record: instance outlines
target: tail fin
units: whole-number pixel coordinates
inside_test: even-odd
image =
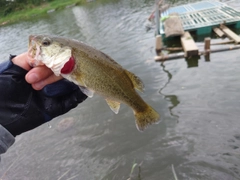
[[[144,111],[138,112],[134,112],[136,120],[136,124],[137,128],[139,131],[143,131],[146,127],[152,124],[155,124],[159,122],[160,120],[160,116],[152,107],[148,106]]]

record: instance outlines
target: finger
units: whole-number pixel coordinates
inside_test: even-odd
[[[29,66],[27,59],[28,61],[28,55],[26,51],[25,53],[23,53],[13,58],[12,61],[14,64],[19,66],[28,71],[31,69],[30,64]]]
[[[63,78],[60,76],[56,76],[53,74],[47,77],[47,78],[42,80],[35,83],[32,83],[32,87],[36,90],[40,90],[45,86],[49,84],[53,83],[60,80],[61,79]]]
[[[40,66],[33,68],[26,74],[25,78],[28,83],[33,84],[43,80],[47,78],[53,74],[53,73],[48,67],[44,66]]]

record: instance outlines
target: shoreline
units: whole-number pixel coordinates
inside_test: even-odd
[[[70,8],[74,6],[79,5],[86,3],[86,1],[84,0],[70,0],[66,2],[67,1],[61,0],[63,1],[54,1],[47,3],[45,3],[39,6],[37,6],[33,8],[28,8],[12,13],[5,17],[0,17],[0,27],[16,23],[21,21],[28,20],[29,20],[35,17],[40,17],[48,14],[52,12],[66,8]]]

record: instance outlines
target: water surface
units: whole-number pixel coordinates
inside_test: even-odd
[[[172,166],[174,167],[179,180],[194,180],[198,179],[207,180],[235,180],[240,179],[240,157],[239,153],[240,141],[240,109],[240,50],[212,54],[209,63],[202,57],[194,63],[189,63],[184,59],[180,59],[163,63],[157,63],[152,59],[155,55],[154,46],[154,30],[146,31],[147,18],[153,9],[154,0],[118,0],[106,2],[98,1],[82,6],[78,6],[49,14],[45,17],[0,28],[0,61],[7,60],[9,54],[18,54],[27,50],[28,34],[53,34],[81,40],[108,54],[124,67],[139,76],[145,84],[145,93],[140,95],[161,114],[161,123],[151,126],[142,133],[137,131],[131,109],[122,104],[119,114],[115,115],[109,108],[103,98],[99,96],[90,98],[68,113],[55,119],[49,123],[17,137],[16,142],[1,158],[0,174],[3,175],[2,179],[13,180],[127,180],[134,164],[138,163],[132,174],[132,180],[174,180]],[[58,127],[64,118],[73,118],[73,126],[67,127]],[[239,8],[239,0],[226,2]]]

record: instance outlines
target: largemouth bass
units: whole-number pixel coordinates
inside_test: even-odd
[[[126,70],[109,56],[98,50],[90,46],[78,41],[65,38],[45,35],[31,35],[29,38],[29,46],[28,53],[31,60],[29,63],[33,66],[44,64],[53,71],[55,75],[63,77],[77,84],[88,97],[92,97],[95,92],[104,97],[107,103],[113,112],[117,114],[119,111],[120,103],[124,103],[131,107],[134,113],[138,130],[143,131],[148,125],[159,122],[160,116],[155,110],[146,103],[144,101],[135,90],[144,91],[144,86],[141,80],[134,74]]]

